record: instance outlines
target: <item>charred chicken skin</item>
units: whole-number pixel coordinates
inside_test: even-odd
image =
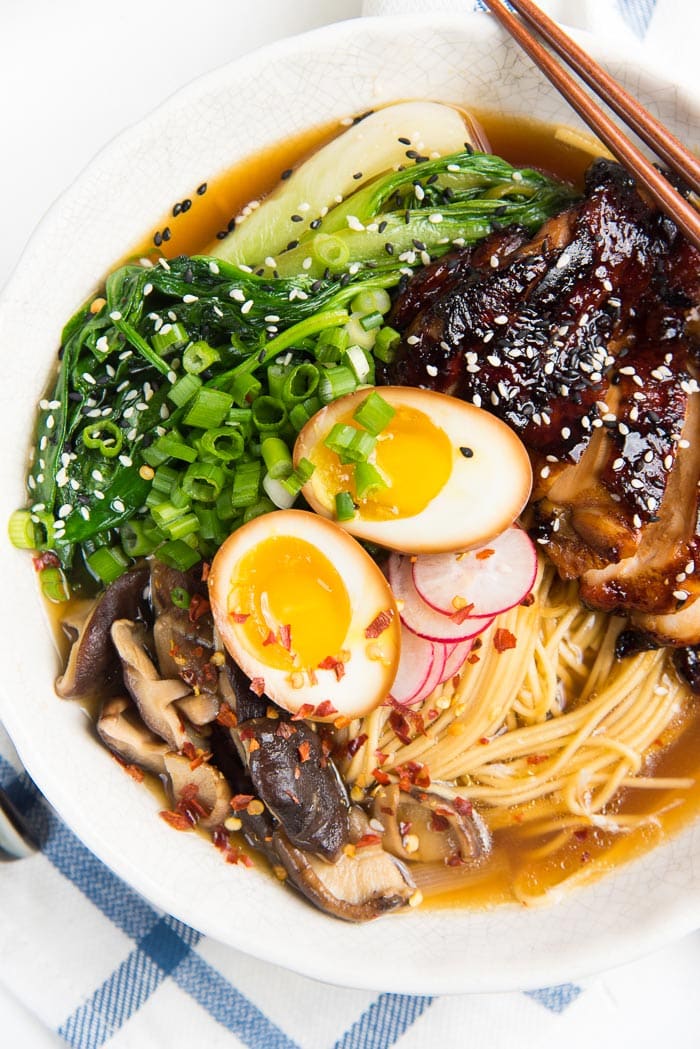
[[[697,378],[700,361],[700,253],[680,236],[672,223],[642,201],[630,176],[616,163],[599,159],[588,169],[584,199],[546,223],[533,239],[513,228],[494,234],[474,249],[445,256],[408,284],[394,307],[394,322],[403,335],[397,358],[383,369],[382,381],[434,388],[465,399],[499,416],[519,434],[531,456],[535,478],[532,500],[533,527],[539,542],[564,578],[578,579],[582,598],[592,607],[624,615],[657,645],[700,645],[700,533],[698,527],[698,485],[700,481],[700,404]]]

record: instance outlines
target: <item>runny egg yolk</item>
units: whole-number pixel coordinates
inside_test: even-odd
[[[343,648],[350,624],[352,611],[348,594],[342,578],[328,558],[313,545],[298,537],[279,535],[267,538],[253,546],[240,560],[229,594],[228,613],[240,624],[245,643],[253,655],[268,666],[278,669],[313,669],[329,657],[337,658]]]
[[[311,457],[322,485],[329,492],[349,491],[358,508],[359,517],[368,520],[382,520],[415,516],[424,510],[447,483],[453,469],[454,449],[446,433],[432,422],[428,415],[412,407],[401,405],[386,428],[379,434],[376,447],[369,460],[378,470],[386,482],[386,487],[373,489],[362,499],[357,496],[354,465],[341,463],[338,455],[319,442]],[[351,412],[336,421],[359,428]]]

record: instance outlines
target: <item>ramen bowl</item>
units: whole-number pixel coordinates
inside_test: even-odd
[[[158,818],[159,798],[128,777],[96,739],[89,719],[80,705],[58,699],[53,688],[60,662],[27,554],[5,549],[5,593],[13,595],[4,622],[0,715],[31,777],[72,830],[110,868],[153,903],[201,932],[251,955],[337,985],[426,994],[521,989],[559,983],[632,959],[700,927],[700,819],[640,857],[537,908],[506,904],[476,911],[465,906],[422,907],[359,926],[339,922],[317,911],[262,870],[229,865],[197,834],[177,834]],[[577,119],[529,61],[487,16],[477,15],[363,19],[342,23],[264,48],[189,85],[107,147],[61,197],[36,231],[0,303],[0,343],[4,348],[5,373],[1,391],[4,446],[1,491],[3,518],[24,502],[24,475],[35,409],[52,372],[62,326],[113,266],[160,224],[174,202],[190,196],[194,188],[265,147],[397,99],[426,98],[577,127]],[[687,144],[697,146],[700,105],[678,86],[582,33],[582,43]],[[43,286],[41,313],[34,309],[36,284]]]

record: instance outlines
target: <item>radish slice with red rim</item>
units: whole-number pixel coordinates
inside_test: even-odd
[[[401,630],[401,653],[397,673],[390,691],[391,697],[399,703],[404,704],[417,701],[417,697],[433,677],[435,664],[441,673],[445,657],[436,659],[434,643],[411,632],[402,623]]]
[[[444,679],[444,669],[446,661],[446,646],[439,642],[430,642],[433,647],[433,662],[430,674],[420,690],[411,701],[412,704],[417,704],[427,698],[438,686]]]
[[[483,630],[491,621],[492,617],[469,617],[459,621],[463,617],[438,613],[421,598],[414,584],[411,559],[397,554],[392,554],[388,562],[388,575],[390,584],[396,600],[401,603],[400,610],[401,621],[408,630],[432,641],[445,642],[459,642],[475,636]]]
[[[447,654],[442,675],[442,682],[449,680],[452,677],[461,669],[469,654],[473,646],[473,639],[469,639],[458,643],[451,647]]]
[[[537,554],[533,543],[525,531],[513,526],[483,547],[461,553],[443,553],[417,557],[412,566],[413,583],[420,597],[435,611],[443,615],[453,614],[457,606],[464,601],[469,611],[469,617],[492,617],[513,607],[525,598],[534,584],[537,571]]]

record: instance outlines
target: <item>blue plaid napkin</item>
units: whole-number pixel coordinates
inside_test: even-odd
[[[611,1031],[625,1030],[623,1043],[642,1047],[664,1041],[678,1049],[697,1045],[688,1003],[695,1000],[694,978],[700,959],[700,936],[694,936],[655,957],[579,985],[569,983],[524,994],[479,995],[438,998],[332,988],[247,957],[209,939],[150,905],[97,860],[59,819],[23,771],[7,736],[0,730],[0,782],[43,846],[32,858],[0,866],[0,1045],[37,1049],[67,1045],[81,1049],[163,1049],[182,1049],[205,1045],[214,1049],[371,1049],[481,1046],[490,1049],[537,1046],[541,1049],[611,1044]],[[661,62],[672,59],[676,70],[690,55],[690,6],[683,0],[551,0],[541,5],[560,20],[599,31],[602,27],[655,49]],[[365,0],[365,14],[468,8],[461,0]],[[684,41],[675,34],[676,18],[682,13],[687,28]],[[664,1004],[662,1012],[648,1009],[653,1001]]]

